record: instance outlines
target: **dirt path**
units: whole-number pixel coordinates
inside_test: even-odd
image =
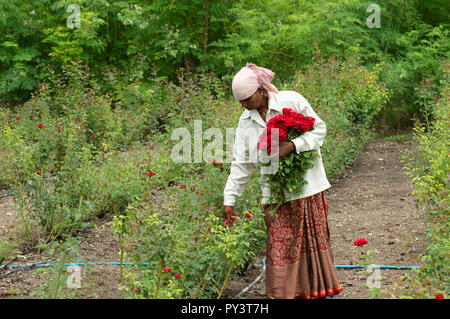
[[[425,250],[423,237],[425,226],[415,205],[415,199],[411,194],[412,188],[401,169],[401,156],[399,152],[407,147],[406,143],[386,141],[375,141],[360,154],[353,168],[348,170],[339,178],[333,182],[327,196],[329,211],[329,225],[336,264],[354,265],[360,257],[361,249],[352,244],[356,238],[364,237],[369,241],[364,250],[378,249],[370,263],[384,265],[419,265],[417,255]],[[118,237],[111,235],[111,226],[107,223],[97,228],[85,230],[81,235],[86,238],[80,246],[80,254],[87,261],[118,261]],[[81,273],[83,282],[89,283],[91,288],[82,289],[79,297],[120,298],[122,294],[118,291],[119,281],[119,266],[92,266],[90,275],[84,268]],[[17,297],[25,297],[31,292],[37,290],[42,281],[33,270],[29,269],[16,272],[0,279],[0,298],[11,298],[11,291]],[[369,275],[358,270],[346,270],[338,269],[337,273],[344,290],[337,298],[369,298],[369,290],[364,285]],[[232,298],[259,275],[261,268],[253,265],[244,277],[234,278],[224,292],[224,298]],[[380,288],[395,291],[401,284],[401,276],[407,272],[403,270],[381,270],[382,279]],[[0,198],[0,222],[7,221],[8,226],[0,224],[3,230],[9,229],[14,212],[11,212],[11,198]],[[265,298],[265,283],[263,278],[239,298],[245,299]],[[42,261],[44,256],[26,255],[17,262],[28,263]],[[261,263],[262,257],[255,264]],[[389,294],[381,297],[390,298]]]

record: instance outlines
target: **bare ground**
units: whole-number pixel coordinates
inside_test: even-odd
[[[400,152],[408,147],[408,143],[391,141],[374,141],[359,156],[353,166],[333,182],[327,196],[329,213],[328,217],[333,250],[335,255],[335,264],[346,265],[355,264],[360,258],[362,249],[353,245],[355,238],[365,237],[369,243],[363,247],[364,251],[378,249],[370,263],[381,265],[419,265],[418,255],[425,250],[424,236],[425,225],[420,212],[415,205],[415,197],[411,194],[412,186],[408,185],[408,179],[402,171],[401,156]],[[80,244],[79,254],[83,257],[83,261],[118,261],[119,242],[117,236],[112,234],[110,223],[105,223],[97,228],[89,228],[80,233],[86,239]],[[84,267],[81,274],[82,282],[87,284],[76,297],[81,298],[121,298],[122,294],[119,289],[119,266],[92,266],[89,273]],[[0,298],[27,298],[30,292],[36,291],[45,281],[34,268],[21,270],[4,276],[5,271],[0,269]],[[369,298],[369,289],[364,286],[370,274],[357,270],[349,270],[337,269],[337,275],[345,291],[335,297],[337,299]],[[0,197],[0,234],[4,239],[20,225],[13,204],[12,197]],[[254,266],[251,266],[244,276],[233,278],[225,290],[223,298],[232,298],[257,277],[261,271],[262,254]],[[408,271],[402,270],[382,270],[381,289],[394,292],[402,285],[402,276]],[[264,277],[239,298],[246,299],[254,299],[265,298],[265,282]],[[29,253],[18,257],[14,262],[19,264],[47,261],[45,255]],[[381,298],[391,298],[390,294],[383,294]]]

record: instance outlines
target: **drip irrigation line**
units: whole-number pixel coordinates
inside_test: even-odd
[[[370,268],[389,269],[398,270],[413,269],[417,269],[422,267],[420,266],[407,266],[387,265],[367,265],[369,266],[361,265],[334,265],[335,268],[340,269],[353,269]]]
[[[13,194],[10,193],[8,193],[0,195],[0,198],[7,197]]]
[[[264,274],[266,270],[266,266],[265,259],[266,261],[266,257],[265,255],[262,261],[263,262],[262,267],[263,268],[260,274],[255,280],[242,290],[236,295],[231,299],[234,299],[240,296],[246,292],[261,279]]]
[[[35,249],[37,248],[33,247],[23,252],[22,252],[14,257],[3,265],[0,264],[0,269],[10,266],[14,267],[15,266],[10,264],[15,261],[19,256],[24,255],[30,252]],[[78,234],[78,233],[83,231],[94,226],[89,225],[76,230],[75,230],[78,236]],[[111,217],[95,225],[98,227],[114,219]],[[51,259],[49,261],[45,261],[28,265],[28,267],[34,267],[32,266],[48,263]],[[19,269],[12,271],[0,275],[0,278],[5,276],[16,271],[21,270]],[[77,246],[78,246],[86,239],[80,236],[79,237],[82,239],[78,242]],[[72,250],[70,246],[67,250],[67,251]],[[26,266],[22,267],[18,267],[21,268],[25,268]]]
[[[407,266],[385,265],[371,265],[367,266],[363,265],[334,265],[335,268],[340,269],[355,269],[370,268],[391,269],[395,270],[414,269],[420,268],[420,266]],[[74,262],[70,263],[65,263],[64,266],[76,266],[97,265],[132,266],[149,266],[151,263],[143,263],[123,262],[122,264],[119,262]],[[15,268],[38,267],[53,267],[54,265],[50,263],[35,263],[31,264],[13,264],[0,266],[0,269],[5,268]],[[265,262],[265,257],[264,257],[262,266],[263,268],[262,272],[264,272],[266,267]],[[261,267],[261,264],[256,265]]]

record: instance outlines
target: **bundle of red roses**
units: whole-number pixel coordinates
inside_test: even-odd
[[[294,151],[289,154],[279,162],[278,170],[273,174],[268,175],[268,181],[271,191],[271,201],[282,203],[286,200],[284,190],[291,192],[300,192],[303,185],[307,183],[304,179],[307,170],[314,166],[314,158],[319,155],[316,150],[298,153]],[[315,121],[314,117],[307,117],[288,108],[283,108],[281,113],[270,120],[267,124],[267,129],[263,132],[259,138],[258,149],[268,152],[269,156],[278,145],[284,141],[294,139],[306,132],[313,129]],[[270,166],[270,163],[265,164]]]

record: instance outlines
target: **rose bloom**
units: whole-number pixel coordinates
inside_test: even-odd
[[[248,219],[252,219],[253,217],[251,212],[249,211],[246,215],[246,216]]]
[[[444,299],[444,298],[443,294],[435,294],[435,299]]]
[[[93,135],[92,134],[91,139],[95,139],[95,136]]]
[[[360,247],[366,244],[367,244],[367,240],[364,238],[361,238],[357,239],[354,243],[355,246],[360,246]]]
[[[178,277],[179,279],[181,275],[179,273],[175,273],[174,276],[174,278],[178,279]]]
[[[15,118],[17,119],[15,120],[20,120],[22,118],[19,116]]]
[[[165,272],[171,272],[171,269],[168,267],[164,267],[163,270]]]
[[[43,127],[43,124],[39,124],[38,127],[41,128]]]
[[[333,135],[334,131],[330,131],[329,134],[332,135]]]
[[[41,175],[41,171],[38,171],[37,174],[40,175]]]
[[[185,189],[185,185],[183,184],[182,183],[180,187],[183,189]]]
[[[155,175],[153,172],[151,172],[147,173],[148,176],[151,177]]]

